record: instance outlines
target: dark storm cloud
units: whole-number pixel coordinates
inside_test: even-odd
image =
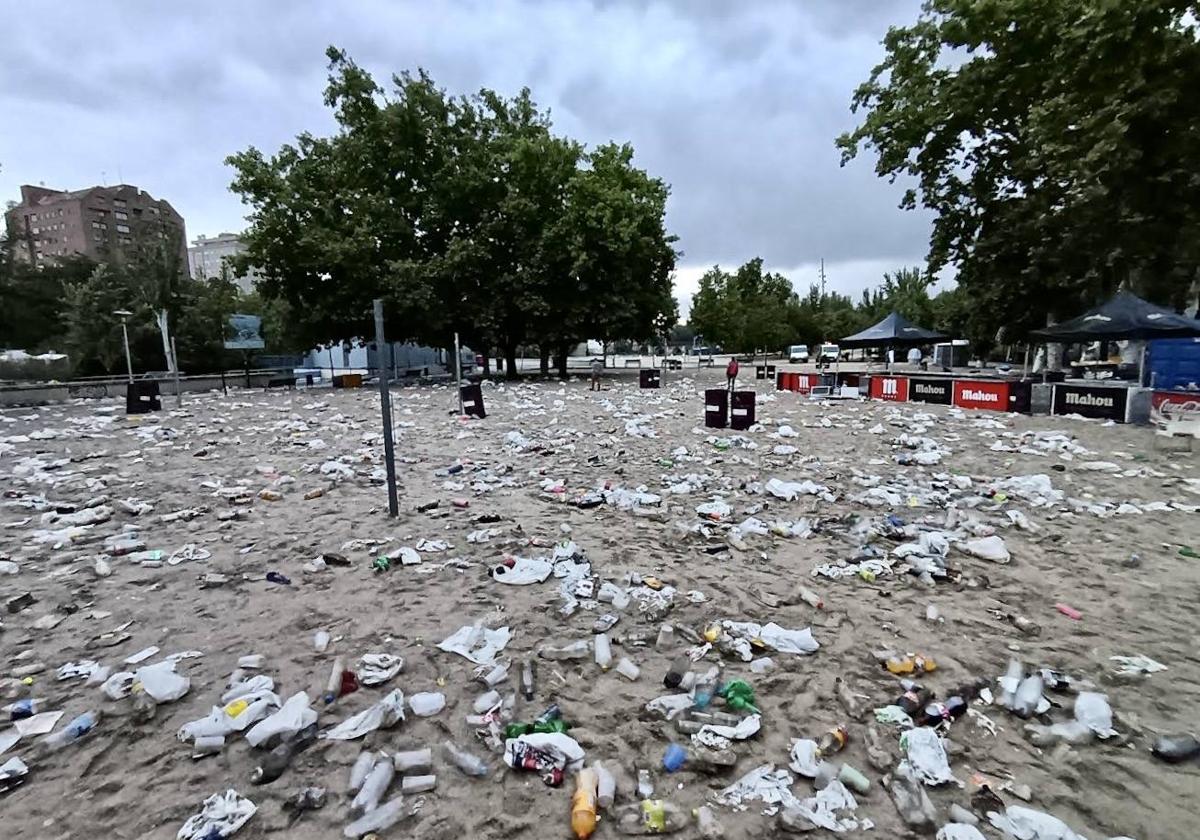
[[[920,261],[927,235],[927,219],[896,209],[900,189],[874,178],[870,154],[842,169],[832,140],[854,123],[848,109],[851,92],[880,57],[879,41],[889,25],[910,22],[919,0],[797,0],[793,2],[642,2],[638,0],[465,2],[211,2],[204,4],[31,3],[8,17],[0,39],[0,117],[0,197],[12,199],[23,181],[71,188],[123,179],[171,201],[185,215],[190,235],[241,228],[243,209],[226,188],[231,176],[222,158],[251,144],[271,152],[301,131],[328,132],[333,124],[321,101],[327,44],[342,46],[386,86],[392,72],[424,66],[449,92],[466,94],[485,86],[510,94],[527,84],[543,107],[551,109],[557,129],[592,144],[613,140],[632,142],[639,164],[673,185],[668,220],[683,252],[680,289],[686,297],[700,269],[716,262],[735,264],[757,255],[804,287],[823,256],[833,288],[857,288],[876,279],[881,268]]]

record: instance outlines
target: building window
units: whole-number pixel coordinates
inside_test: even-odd
[[[119,220],[128,220],[128,214],[124,212],[118,211],[114,211],[114,217]]]
[[[117,208],[126,208],[126,201],[119,199],[113,199],[113,206]]]
[[[130,228],[126,225],[121,224],[117,224],[116,227],[117,232],[127,234],[130,232]]]
[[[103,236],[99,231],[93,232],[93,239],[98,242],[102,240]]]
[[[32,214],[28,217],[31,222],[36,222],[38,219],[38,215],[36,214]]]
[[[128,237],[120,237],[119,241],[121,245],[128,245],[132,244],[132,240]]]

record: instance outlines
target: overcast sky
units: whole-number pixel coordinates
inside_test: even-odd
[[[26,0],[6,5],[0,40],[0,200],[17,200],[22,182],[72,189],[124,180],[171,202],[185,218],[189,237],[244,228],[244,209],[227,187],[231,177],[223,157],[251,145],[271,153],[302,130],[328,134],[333,121],[320,100],[326,73],[325,47],[335,43],[385,83],[393,71],[423,67],[452,94],[489,87],[510,95],[527,85],[540,105],[550,109],[557,130],[593,145],[611,140],[632,142],[638,164],[672,185],[667,227],[681,240],[677,292],[685,310],[700,274],[715,262],[731,268],[756,255],[789,276],[802,293],[816,279],[818,259],[825,258],[828,287],[856,294],[890,269],[923,260],[929,219],[897,208],[901,189],[875,177],[870,153],[841,169],[833,138],[854,124],[849,97],[881,56],[880,41],[888,26],[915,20],[920,0],[794,0],[639,2],[635,0],[504,0],[446,3],[382,0],[125,3]]]

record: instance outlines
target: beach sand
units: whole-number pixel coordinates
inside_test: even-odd
[[[207,796],[233,787],[259,809],[236,837],[338,837],[349,820],[348,771],[361,749],[435,748],[436,791],[404,797],[410,815],[384,835],[430,838],[570,837],[571,777],[558,789],[487,754],[491,775],[468,779],[436,752],[446,738],[485,756],[465,718],[482,690],[467,660],[434,646],[463,625],[509,626],[513,635],[501,658],[516,661],[501,693],[515,691],[520,662],[542,644],[591,639],[593,621],[612,607],[587,601],[564,618],[558,578],[527,586],[501,586],[487,572],[506,554],[545,557],[568,537],[585,553],[598,582],[652,575],[677,591],[663,617],[625,608],[611,633],[615,658],[627,656],[642,669],[636,682],[586,661],[540,661],[534,701],[517,701],[516,720],[531,720],[556,701],[586,754],[618,772],[617,804],[633,803],[637,768],[650,769],[658,796],[691,810],[760,764],[787,768],[791,741],[847,724],[850,743],[838,756],[871,778],[855,816],[872,820],[876,838],[904,837],[907,831],[865,751],[867,719],[902,691],[871,653],[881,649],[925,654],[939,666],[920,680],[940,696],[975,677],[996,680],[1012,657],[1095,683],[1114,709],[1117,737],[1074,746],[1035,747],[1023,733],[1024,722],[997,705],[973,705],[997,726],[995,735],[963,716],[947,732],[951,769],[964,784],[927,789],[944,823],[950,802],[968,807],[977,782],[986,779],[1006,802],[1052,813],[1085,837],[1200,837],[1200,766],[1162,764],[1147,749],[1155,733],[1195,730],[1200,698],[1199,566],[1177,553],[1181,545],[1200,547],[1199,515],[1151,503],[1200,504],[1200,455],[1154,453],[1149,430],[1081,421],[866,402],[813,403],[760,382],[754,448],[713,446],[738,434],[702,428],[704,387],[718,387],[723,371],[665,375],[664,389],[643,391],[623,375],[592,394],[584,381],[485,385],[486,420],[457,420],[453,392],[442,386],[393,390],[401,516],[387,517],[377,390],[189,394],[182,409],[128,419],[112,400],[0,413],[0,548],[21,570],[0,577],[1,601],[29,591],[38,602],[17,614],[0,613],[4,675],[33,662],[46,663],[30,688],[5,680],[4,697],[45,697],[65,718],[95,707],[104,717],[87,739],[40,759],[29,737],[0,757],[21,756],[31,767],[26,784],[0,797],[5,836],[27,838],[171,838]],[[250,785],[259,756],[237,735],[218,756],[196,761],[175,733],[219,703],[239,656],[261,653],[279,696],[322,694],[335,655],[352,662],[372,651],[405,657],[398,677],[319,707],[322,730],[362,710],[391,690],[445,692],[446,710],[351,742],[317,741],[272,785]],[[697,631],[722,618],[811,630],[821,649],[808,657],[767,651],[777,667],[764,675],[713,648],[693,670],[722,662],[724,679],[745,679],[754,687],[762,731],[735,746],[737,767],[718,774],[662,770],[663,750],[688,738],[644,705],[662,694],[667,665],[691,646],[679,633],[665,650],[654,644],[662,621]],[[928,586],[910,573],[834,580],[810,576],[814,567],[851,559],[864,541],[853,533],[892,514],[910,525],[942,530],[949,506],[996,530],[1013,558],[1005,565],[949,552],[963,579]],[[79,680],[56,681],[58,666],[88,658],[112,667],[151,644],[161,652],[202,651],[178,664],[192,688],[145,723],[133,722],[130,700],[112,701]],[[99,496],[148,501],[154,510],[135,516],[121,510],[59,548],[30,538],[54,503],[78,506]],[[167,556],[189,542],[212,553],[209,558],[150,568],[113,556],[107,578],[92,572],[104,540],[124,527]],[[775,834],[778,808],[747,800],[741,809],[713,806],[730,839]],[[582,510],[566,501],[603,484],[661,495],[661,503],[635,511],[608,504]],[[1044,506],[988,493],[1001,478],[1045,474],[1064,498]],[[726,527],[746,520],[749,509],[762,521],[809,519],[808,538],[747,534],[730,547]],[[946,451],[938,464],[898,466],[893,441],[901,433],[929,438]],[[452,547],[375,575],[372,558],[423,539],[447,541]],[[328,804],[292,823],[281,803],[309,784],[328,788]],[[1115,680],[1110,655],[1145,655],[1169,668],[1137,680]],[[785,501],[754,490],[772,478],[823,485],[827,493]],[[686,530],[703,521],[694,509],[716,495],[733,508],[726,523],[709,523],[710,538]],[[869,711],[851,721],[833,694],[840,675]],[[302,567],[324,552],[344,553],[354,565],[307,573]],[[1024,615],[1042,627],[1040,636],[1028,637],[988,610]],[[892,480],[898,504],[866,505],[863,493]],[[1071,719],[1071,696],[1049,693],[1056,722]],[[242,485],[251,501],[234,505],[212,488]],[[819,612],[796,597],[801,584],[824,596]],[[109,648],[93,641],[121,626],[130,638]],[[869,544],[886,551],[912,538],[875,536]],[[501,531],[486,543],[468,543],[467,534],[485,527]],[[790,791],[801,800],[813,794],[811,781],[797,777]],[[595,837],[616,837],[615,820],[601,818]],[[311,640],[323,628],[335,639],[323,654]],[[161,515],[196,507],[195,518],[161,522]],[[321,474],[326,462],[345,464],[349,478]],[[225,586],[200,588],[206,573],[226,574]],[[1022,512],[1036,531],[1014,527],[1009,510]],[[285,587],[261,579],[270,570],[291,578]],[[898,728],[883,727],[898,762]],[[220,521],[218,513],[246,507],[245,518]],[[542,481],[564,481],[565,493],[543,492]],[[1078,622],[1055,611],[1056,602],[1079,610]],[[1029,787],[1027,804],[1003,785]],[[283,493],[279,502],[258,497],[263,488]],[[693,473],[689,492],[670,492]],[[929,604],[944,620],[926,621]]]

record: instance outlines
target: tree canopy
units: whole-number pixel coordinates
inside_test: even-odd
[[[957,268],[959,289],[971,298],[972,335],[985,337],[1005,325],[1019,336],[1053,318],[1073,315],[1126,286],[1150,300],[1181,308],[1200,271],[1200,96],[1200,43],[1196,0],[986,0],[928,0],[914,25],[889,29],[884,41],[886,56],[853,95],[852,110],[866,112],[861,126],[837,139],[845,163],[865,147],[876,151],[878,175],[915,184],[903,194],[902,208],[924,206],[935,213],[928,260],[932,273],[949,264]]]
[[[232,187],[251,208],[244,261],[260,270],[260,294],[289,303],[294,336],[310,344],[372,335],[371,301],[384,299],[389,338],[446,346],[455,331],[475,349],[502,348],[513,373],[518,346],[534,343],[553,350],[564,370],[567,350],[582,339],[648,339],[665,331],[677,318],[670,283],[676,255],[664,225],[667,185],[634,166],[632,148],[609,143],[587,152],[578,142],[553,134],[549,114],[538,109],[527,88],[511,99],[486,89],[470,96],[449,96],[423,71],[395,76],[388,94],[343,52],[330,47],[326,104],[333,109],[339,130],[329,138],[303,134],[269,158],[253,147],[227,159],[236,172]]]

